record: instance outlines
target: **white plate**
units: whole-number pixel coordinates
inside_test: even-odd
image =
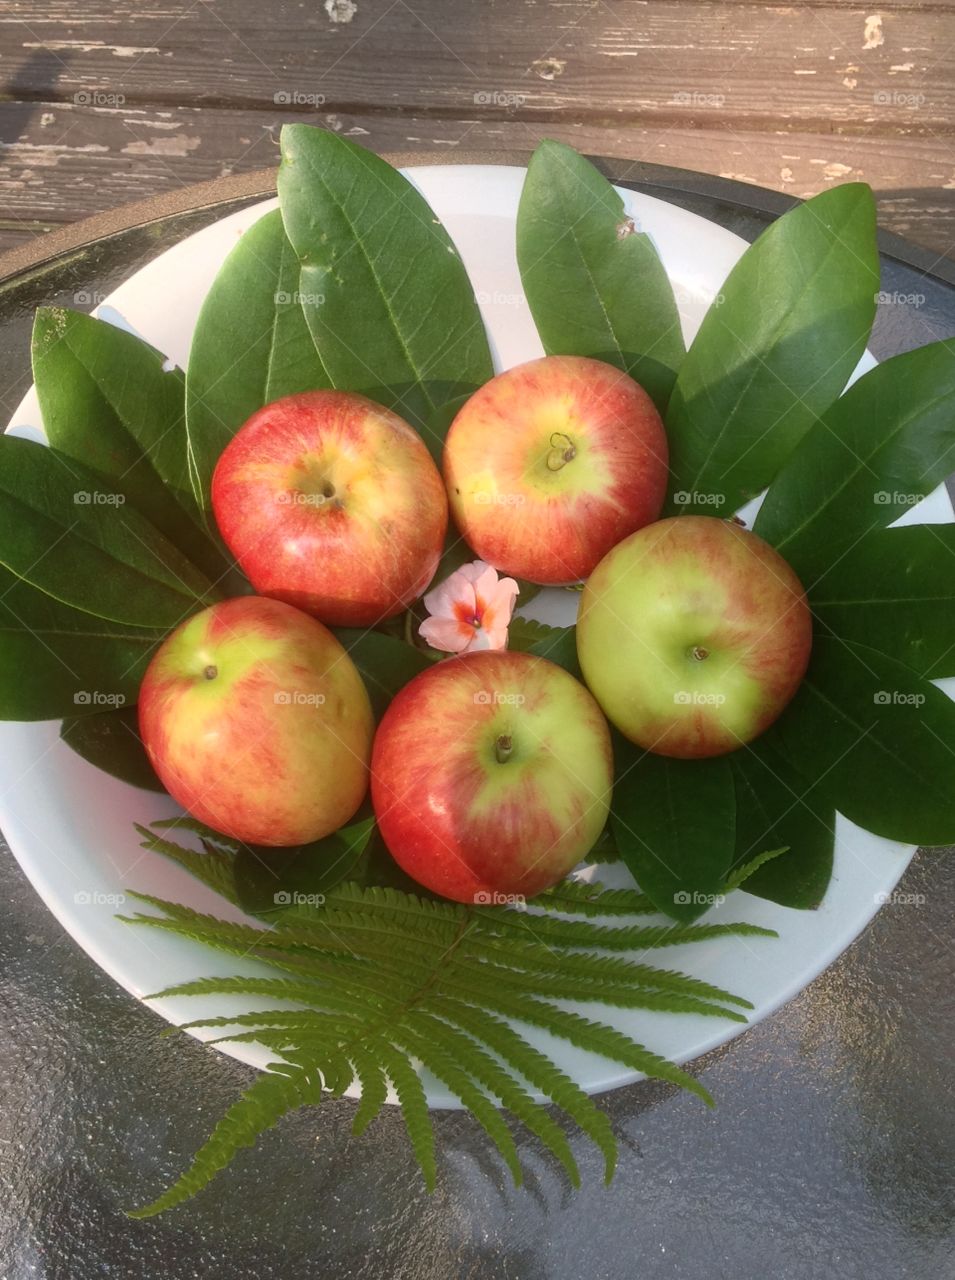
[[[119,923],[115,912],[136,907],[124,892],[133,889],[241,919],[221,899],[161,857],[141,851],[133,826],[175,813],[171,800],[136,790],[93,768],[59,742],[57,723],[0,723],[0,824],[24,872],[62,925],[100,966],[136,997],[189,978],[261,970],[174,936]],[[794,912],[739,892],[707,915],[707,921],[742,920],[778,930],[779,940],[725,938],[645,956],[652,963],[681,968],[753,1001],[753,1022],[767,1016],[823,971],[865,927],[907,866],[913,850],[870,835],[840,818],[837,824],[834,875],[823,905],[815,912]],[[543,353],[521,289],[514,248],[514,225],[523,172],[518,168],[434,166],[408,172],[457,242],[478,296],[499,369]],[[165,252],[124,283],[98,309],[98,314],[141,335],[183,366],[199,307],[222,261],[243,231],[276,203],[269,201],[223,219]],[[675,287],[687,340],[692,338],[710,302],[746,246],[744,240],[695,215],[650,197],[620,190],[630,215],[652,236]],[[581,1004],[580,1010],[610,1021],[656,1051],[680,1063],[739,1035],[740,1025],[697,1016],[611,1010]],[[597,1092],[632,1082],[637,1074],[545,1035],[527,1033],[588,1091]],[[252,1001],[185,998],[152,1004],[174,1024],[211,1013],[266,1006]],[[29,436],[40,433],[42,416],[31,388],[7,428]],[[951,521],[953,512],[943,488],[907,514],[906,520]],[[556,592],[535,602],[537,615],[555,618],[554,609],[567,608],[568,594]],[[223,1047],[223,1051],[258,1067],[269,1057],[255,1046]],[[426,1081],[432,1106],[458,1106],[439,1083]],[[612,867],[601,878],[608,880],[626,874]],[[859,371],[875,363],[866,355]]]

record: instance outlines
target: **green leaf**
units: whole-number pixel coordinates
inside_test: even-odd
[[[955,841],[955,707],[945,694],[898,661],[869,647],[817,636],[807,677],[789,708],[770,732],[799,770],[817,785],[819,795],[858,825],[887,838],[920,845],[944,845]]]
[[[791,210],[767,228],[733,268],[706,316],[679,372],[666,418],[672,475],[670,511],[728,515],[764,489],[817,417],[839,396],[864,350],[874,317],[879,279],[874,202],[868,185],[853,183],[829,189]]]
[[[189,453],[193,488],[203,511],[210,512],[210,481],[218,458],[235,433],[259,408],[285,396],[332,385],[306,325],[299,283],[300,263],[286,236],[280,210],[272,210],[245,231],[221,267],[203,303],[192,339],[186,381],[186,401]]]
[[[94,471],[52,449],[27,440],[7,435],[0,437],[0,565],[56,600],[101,618],[141,627],[171,630],[191,612],[217,599],[209,580]]]
[[[321,359],[334,386],[360,391],[399,413],[421,431],[431,451],[438,456],[447,424],[447,402],[475,390],[494,374],[481,317],[464,266],[452,241],[416,188],[385,161],[334,133],[295,123],[282,128],[278,186],[285,229],[301,263],[300,285],[306,318]]]
[[[508,627],[508,648],[529,653],[546,658],[567,670],[578,679],[582,678],[577,654],[575,626],[556,627],[527,618],[515,616]]]
[[[240,845],[234,863],[235,886],[239,905],[250,914],[273,919],[277,913],[294,912],[300,901],[313,900],[344,879],[353,877],[375,827],[374,816],[368,816],[352,822],[326,837],[302,846],[286,848]]]
[[[344,629],[336,629],[334,633],[357,667],[368,690],[376,720],[380,719],[393,697],[415,676],[433,665],[433,660],[426,653],[403,640],[372,630]]]
[[[593,357],[614,365],[633,377],[651,396],[661,413],[665,410],[685,349],[673,290],[652,241],[626,216],[620,195],[589,161],[565,144],[547,140],[539,145],[528,166],[517,217],[517,255],[526,297],[546,353]]]
[[[811,604],[822,633],[878,648],[931,680],[955,675],[955,524],[906,526],[868,532],[826,572],[813,589]]]
[[[98,472],[188,558],[216,580],[228,570],[228,563],[202,524],[190,484],[185,421],[183,373],[167,366],[162,354],[138,337],[102,320],[57,308],[38,309],[33,330],[33,371],[47,439],[60,452]]]
[[[616,737],[617,777],[613,792],[611,824],[623,861],[658,909],[681,921],[691,921],[708,909],[721,891],[734,857],[735,797],[731,770],[725,757],[703,760],[679,760],[644,752]]]
[[[745,879],[744,890],[790,908],[809,909],[820,905],[830,880],[833,862],[835,813],[832,804],[822,799],[785,755],[775,752],[765,736],[729,756],[736,790],[736,845],[734,865],[746,864],[765,851],[787,847],[787,851],[766,862]]]
[[[139,735],[136,710],[132,707],[106,711],[64,719],[60,732],[61,739],[78,754],[96,767],[121,780],[139,788],[157,792],[166,792],[149,760]]]
[[[894,357],[868,372],[823,414],[774,481],[756,519],[754,530],[774,545],[803,578],[807,589],[868,531],[888,525],[936,487],[955,467],[955,350],[950,342],[937,342]]]
[[[142,1208],[129,1212],[129,1216],[135,1219],[151,1217],[181,1203],[192,1196],[218,1172],[227,1166],[241,1147],[254,1145],[259,1136],[287,1113],[303,1105],[316,1105],[321,1101],[322,1083],[320,1076],[300,1069],[285,1068],[281,1070],[271,1069],[260,1074],[249,1088],[221,1119],[209,1139],[196,1155],[189,1169],[162,1195]]]
[[[149,658],[166,633],[108,621],[62,603],[0,567],[0,719],[15,720],[56,719],[104,710],[104,706],[123,706],[135,703]]]

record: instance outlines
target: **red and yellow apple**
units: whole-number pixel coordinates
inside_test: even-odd
[[[221,535],[257,592],[297,606],[331,625],[367,626],[394,615],[422,594],[436,571],[447,527],[447,502],[440,475],[417,431],[395,414],[359,394],[322,390],[285,397],[258,410],[235,435],[218,460],[212,483],[212,506]]]
[[[756,738],[780,715],[801,682],[810,656],[812,624],[804,589],[790,566],[767,542],[733,522],[712,517],[683,516],[660,521],[628,537],[605,556],[588,580],[582,594],[577,629],[578,654],[584,678],[606,715],[627,738],[649,751],[682,758],[722,755]]]
[[[336,830],[352,816],[365,796],[374,723],[368,695],[357,669],[337,639],[319,621],[280,601],[250,596],[223,601],[186,620],[160,645],[142,681],[139,705],[140,732],[152,765],[167,790],[190,814],[221,833],[250,844],[292,846],[313,841]]]
[[[592,847],[606,824],[612,781],[612,753],[608,726],[595,701],[579,681],[557,665],[528,653],[487,651],[446,659],[417,676],[394,697],[379,726],[372,754],[372,802],[382,836],[393,857],[412,878],[438,894],[466,903],[494,903],[511,896],[530,897],[562,879]]]
[[[516,366],[492,379],[471,396],[455,417],[445,443],[443,469],[453,516],[460,532],[476,553],[498,570],[540,584],[568,584],[585,578],[613,545],[660,515],[668,480],[668,449],[662,421],[649,395],[628,375],[604,362],[582,357],[549,356]]]

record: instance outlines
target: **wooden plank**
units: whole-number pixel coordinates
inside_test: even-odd
[[[834,132],[824,137],[800,131],[757,132],[717,127],[551,123],[506,118],[491,120],[327,113],[306,117],[378,150],[422,150],[449,154],[466,149],[531,149],[545,134],[569,142],[581,150],[717,173],[805,197],[840,181],[862,178],[876,188],[882,226],[944,253],[951,253],[955,235],[955,155],[931,136],[876,138]],[[22,229],[11,234],[0,227],[0,248],[9,247],[43,225],[66,222],[197,181],[278,163],[277,139],[284,112],[246,112],[207,108],[83,108],[55,103],[0,103],[0,137],[11,140],[0,146],[0,198],[6,223]]]
[[[76,94],[120,95],[127,105],[235,105],[270,114],[277,95],[286,95],[286,105],[356,114],[409,112],[505,121],[518,104],[522,115],[540,120],[571,118],[587,123],[719,123],[766,132],[782,127],[826,132],[848,123],[867,133],[921,135],[950,131],[955,120],[955,60],[950,3],[896,5],[874,11],[839,2],[796,6],[675,0],[501,0],[472,4],[433,0],[334,0],[303,5],[293,0],[225,5],[166,0],[146,7],[126,0],[46,0],[41,18],[35,0],[6,0],[0,30],[6,92],[11,97],[69,101]]]

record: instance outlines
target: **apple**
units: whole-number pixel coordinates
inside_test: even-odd
[[[385,844],[398,863],[414,880],[437,893],[461,902],[476,904],[530,897],[562,879],[593,846],[606,824],[612,781],[612,752],[608,726],[591,694],[572,675],[548,660],[523,652],[484,651],[448,658],[415,677],[392,701],[379,726],[372,753],[372,803]]]
[[[212,506],[221,535],[258,594],[287,601],[331,625],[367,626],[398,613],[424,592],[436,570],[448,525],[447,501],[440,475],[419,434],[394,413],[356,393],[322,390],[284,397],[258,410],[240,429],[219,457],[212,481]]]
[[[336,830],[352,816],[365,796],[374,724],[368,695],[357,669],[337,639],[319,621],[280,601],[250,596],[220,602],[187,619],[162,644],[148,665],[139,696],[139,729],[151,763],[166,789],[193,816],[221,833],[250,844],[290,846],[311,842]]]
[[[758,736],[780,715],[801,682],[810,656],[812,624],[804,589],[790,566],[765,541],[734,522],[712,517],[684,516],[662,520],[632,535],[608,553],[589,578],[582,593],[577,629],[578,654],[584,678],[610,720],[630,740],[649,751],[682,759],[727,754]]]
[[[453,515],[460,532],[479,557],[505,573],[540,584],[569,584],[587,576],[606,552],[620,540],[659,516],[668,482],[668,449],[662,421],[649,395],[630,376],[599,360],[572,356],[549,356],[516,366],[492,379],[471,396],[455,417],[444,445],[443,469]]]

